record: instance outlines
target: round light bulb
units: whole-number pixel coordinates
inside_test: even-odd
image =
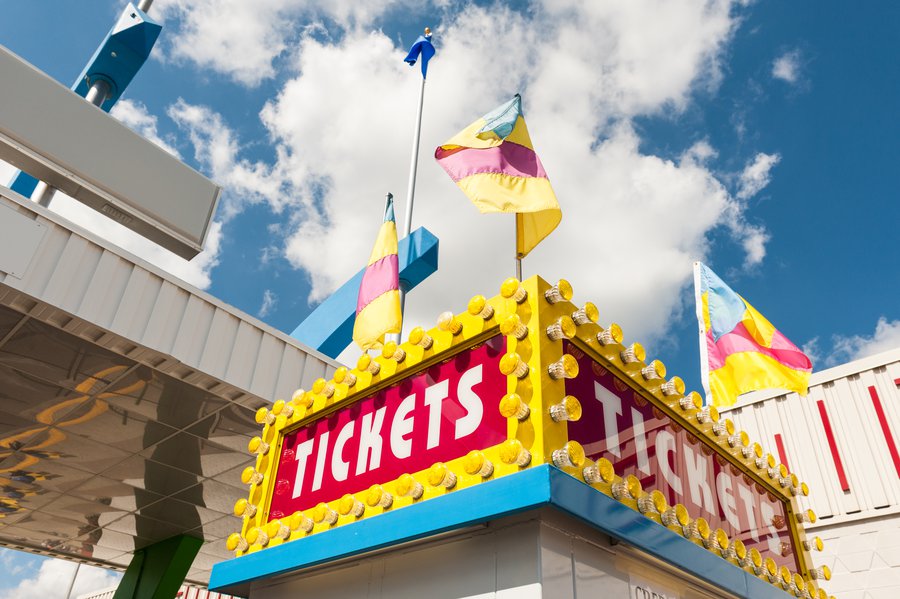
[[[591,302],[586,302],[584,306],[572,313],[571,317],[574,323],[578,326],[584,325],[590,323],[597,323],[599,319],[599,312],[595,304]]]
[[[499,327],[502,335],[515,337],[518,340],[524,340],[528,334],[528,327],[522,323],[518,314],[513,313],[502,320]]]
[[[424,493],[424,488],[422,484],[417,481],[414,477],[409,474],[402,474],[397,480],[395,484],[396,493],[401,496],[409,496],[416,500],[420,499]]]
[[[571,379],[577,377],[579,370],[578,362],[571,354],[564,354],[559,360],[553,363],[548,366],[548,372],[552,380]]]
[[[506,353],[500,360],[499,367],[501,373],[507,376],[513,375],[519,378],[527,377],[529,370],[528,364],[522,360],[518,353]]]
[[[492,318],[494,314],[494,310],[492,306],[488,304],[486,298],[482,295],[476,295],[470,299],[467,309],[468,313],[474,316],[478,316],[485,320],[488,320]]]
[[[531,460],[531,454],[522,444],[518,439],[511,439],[502,443],[500,447],[500,457],[503,462],[507,464],[514,464],[523,467],[527,466]]]
[[[566,395],[561,402],[550,407],[549,412],[551,417],[555,422],[570,421],[579,421],[582,415],[582,407],[579,401],[574,396]]]
[[[624,338],[623,332],[620,326],[615,323],[611,323],[608,328],[605,329],[598,333],[596,337],[599,343],[604,346],[608,345],[621,344]]]
[[[416,327],[410,332],[409,341],[411,344],[419,346],[426,350],[431,348],[433,344],[433,338],[427,334],[422,327]]]
[[[585,461],[585,452],[581,444],[576,441],[569,441],[560,449],[552,451],[551,458],[554,465],[559,468],[581,468]]]
[[[544,292],[544,297],[548,303],[553,304],[563,301],[568,301],[572,299],[573,291],[571,284],[566,279],[560,279],[557,284],[554,285]]]
[[[444,463],[438,462],[430,467],[427,474],[427,480],[429,484],[434,487],[443,487],[449,489],[454,487],[457,482],[457,477]]]
[[[512,393],[504,396],[501,400],[499,406],[500,413],[507,418],[514,417],[521,421],[527,419],[530,413],[529,407],[517,393]]]
[[[357,365],[357,370],[364,372],[368,372],[376,376],[380,371],[381,365],[368,354],[362,354],[358,360]]]
[[[463,467],[466,473],[470,475],[477,475],[486,478],[490,477],[494,471],[493,463],[480,451],[476,450],[472,450],[463,458]]]
[[[600,458],[595,464],[591,464],[584,468],[582,474],[586,482],[593,484],[603,483],[610,484],[615,480],[615,472],[612,464],[607,458]]]
[[[449,332],[454,335],[459,334],[462,330],[462,323],[454,317],[452,312],[447,311],[440,314],[437,321],[438,328],[443,331]]]
[[[502,283],[500,291],[502,298],[511,299],[517,303],[522,304],[527,298],[527,292],[518,279],[512,277],[507,279]]]

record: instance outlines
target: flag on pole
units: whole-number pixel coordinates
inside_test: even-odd
[[[740,394],[755,390],[772,388],[790,390],[806,396],[812,366],[810,359],[745,300],[720,279],[711,269],[699,262],[694,262],[695,292],[700,333],[701,372],[706,393],[706,403],[719,407],[733,405]]]
[[[363,276],[359,291],[353,334],[353,340],[364,350],[378,347],[383,343],[384,335],[388,333],[400,333],[402,322],[399,291],[398,240],[392,198],[389,197],[385,211],[384,221],[380,230]]]
[[[435,159],[482,213],[517,213],[517,257],[524,257],[542,240],[554,230],[561,220],[561,209],[540,160],[534,150],[522,113],[520,94],[516,94],[513,99],[485,115],[435,150]]]
[[[418,37],[411,47],[404,61],[411,66],[415,65],[417,60],[421,59],[421,68],[423,79],[426,78],[428,63],[435,53],[435,49],[431,41],[432,35],[429,28],[425,28],[425,34]]]

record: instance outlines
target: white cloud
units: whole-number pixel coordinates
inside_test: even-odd
[[[760,152],[754,158],[744,169],[739,176],[738,186],[736,197],[741,200],[746,200],[755,195],[768,185],[771,180],[771,169],[779,162],[781,158],[779,154],[768,154]]]
[[[684,110],[696,88],[713,89],[720,80],[722,52],[736,29],[735,4],[724,0],[707,2],[642,0],[615,6],[571,1],[536,4],[527,14],[496,5],[486,9],[467,4],[434,29],[439,52],[429,68],[414,226],[425,225],[441,239],[441,270],[410,295],[407,325],[429,324],[443,308],[460,309],[473,293],[495,294],[500,281],[513,272],[513,219],[507,215],[481,216],[431,158],[432,148],[517,91],[524,92],[526,117],[532,137],[560,199],[564,215],[560,229],[525,259],[525,272],[572,279],[579,301],[597,301],[606,322],[614,316],[634,339],[658,339],[681,309],[681,297],[691,279],[691,262],[706,255],[708,233],[722,226],[745,251],[748,265],[762,261],[768,236],[762,227],[746,222],[744,200],[764,187],[778,155],[760,154],[742,175],[740,192],[733,196],[707,165],[717,152],[706,140],[688,147],[678,159],[668,160],[642,152],[633,117]],[[364,264],[381,221],[384,192],[397,196],[398,220],[403,221],[409,149],[420,79],[401,61],[402,53],[384,33],[353,27],[336,41],[308,30],[284,59],[293,73],[260,114],[276,146],[277,160],[271,165],[242,159],[241,143],[220,116],[208,108],[180,101],[167,112],[192,138],[198,159],[229,192],[225,218],[236,215],[247,202],[265,202],[286,214],[284,255],[311,277],[311,302],[322,300]],[[210,3],[162,2],[187,22],[206,11]],[[265,2],[246,19],[264,20],[293,3]],[[262,63],[286,50],[279,41],[291,38],[276,27]],[[215,37],[191,43],[213,45]]]
[[[800,76],[800,64],[801,56],[799,50],[793,50],[785,53],[774,60],[772,66],[772,77],[779,79],[791,84],[797,83]]]
[[[17,586],[0,595],[0,599],[64,599],[70,582],[75,572],[76,564],[64,560],[54,559],[45,559],[33,577],[21,580]],[[81,565],[77,575],[71,596],[76,597],[85,593],[115,586],[123,575],[119,573],[88,565]]]
[[[245,85],[255,86],[276,74],[274,62],[296,39],[295,23],[308,21],[317,32],[322,30],[315,24],[318,19],[327,18],[342,26],[367,26],[390,5],[399,3],[394,0],[369,0],[362,2],[351,0],[203,0],[156,0],[152,8],[154,17],[175,25],[173,33],[166,41],[171,59],[191,61],[202,68],[209,68],[224,74]]]
[[[900,320],[889,321],[886,317],[881,316],[876,324],[875,330],[871,336],[833,336],[833,352],[826,362],[827,365],[832,366],[847,361],[851,361],[883,352],[900,348]]]
[[[158,120],[156,116],[149,113],[145,105],[139,102],[121,98],[113,107],[110,114],[131,129],[173,156],[180,159],[180,154],[170,143],[162,138],[158,132]]]
[[[263,294],[262,304],[257,314],[258,318],[265,318],[277,304],[277,295],[269,289],[266,289]]]

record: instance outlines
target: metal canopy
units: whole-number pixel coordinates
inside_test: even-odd
[[[109,245],[9,190],[0,186],[0,207],[4,219],[16,221],[21,247],[12,247],[9,238],[0,239],[0,545],[121,569],[128,565],[135,550],[182,533],[205,540],[187,578],[192,582],[206,585],[213,564],[230,557],[222,542],[238,522],[230,513],[235,500],[246,494],[238,475],[251,460],[245,446],[258,427],[254,420],[255,408],[329,373],[337,364],[277,331]],[[10,261],[20,270],[14,275],[2,269]]]

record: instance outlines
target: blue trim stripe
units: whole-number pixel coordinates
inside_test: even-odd
[[[209,590],[230,593],[247,593],[250,582],[403,543],[549,505],[573,516],[609,535],[631,545],[715,586],[741,597],[752,599],[768,599],[790,596],[676,534],[609,497],[553,467],[542,465],[480,485],[464,489],[392,512],[220,563],[213,567]]]

